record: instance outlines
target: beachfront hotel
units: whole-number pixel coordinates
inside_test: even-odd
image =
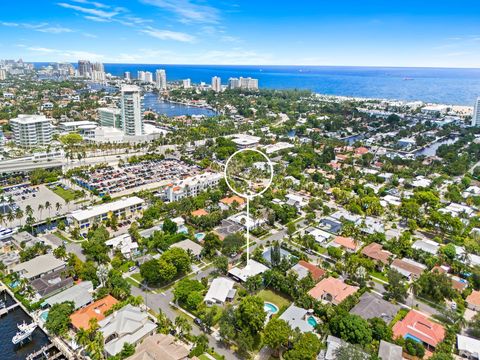
[[[111,203],[107,203],[88,208],[89,209],[74,211],[68,215],[68,221],[72,226],[80,228],[82,230],[87,230],[95,223],[99,223],[106,220],[114,215],[119,218],[129,219],[137,215],[140,215],[143,209],[144,200],[138,197],[134,196],[133,197],[123,198],[122,199]]]

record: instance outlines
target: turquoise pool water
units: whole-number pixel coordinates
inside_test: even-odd
[[[19,286],[20,282],[18,281],[14,281],[16,282],[12,282],[10,285],[11,288],[15,288]]]
[[[274,304],[267,302],[265,302],[264,305],[264,309],[267,314],[274,314],[278,312],[279,310],[279,308]]]
[[[39,317],[41,318],[43,322],[46,322],[47,320],[48,315],[49,311],[50,310],[45,310],[47,311],[43,311],[40,315]]]
[[[180,225],[182,226],[178,227],[177,233],[189,234],[188,233],[188,228],[184,225]]]
[[[309,316],[307,319],[308,324],[312,326],[313,327],[315,327],[317,325],[317,321],[316,320],[313,316]]]
[[[205,233],[197,233],[194,235],[196,240],[198,241],[202,241],[205,237]]]

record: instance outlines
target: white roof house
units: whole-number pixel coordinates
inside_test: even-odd
[[[45,304],[46,303],[51,306],[68,301],[74,302],[75,310],[85,306],[93,301],[93,296],[92,298],[93,290],[93,285],[91,281],[84,281],[67,289],[45,300]]]
[[[455,203],[452,203],[447,206],[441,209],[439,209],[439,212],[443,213],[447,213],[454,217],[459,217],[462,213],[469,217],[473,215],[475,212],[475,210],[468,206],[463,205]]]
[[[248,264],[248,265],[243,268],[235,267],[229,270],[228,273],[233,277],[241,281],[245,282],[249,277],[264,273],[264,272],[268,270],[268,267],[254,260],[250,260]]]
[[[265,149],[266,154],[271,154],[276,152],[279,151],[291,148],[295,147],[294,146],[293,144],[285,142],[277,142],[277,143],[264,146],[264,151]]]
[[[459,351],[459,355],[471,359],[480,359],[480,340],[475,339],[461,335],[457,334],[457,347]]]
[[[102,204],[92,207],[88,209],[84,210],[75,211],[70,214],[70,217],[73,218],[79,222],[100,216],[108,213],[113,212],[127,208],[133,206],[137,206],[143,204],[144,200],[138,197],[134,196],[133,197],[121,198],[123,199],[114,202]]]
[[[228,298],[232,298],[235,292],[234,287],[234,281],[230,279],[224,277],[220,277],[213,280],[207,293],[205,296],[204,301],[208,304],[223,304]]]
[[[316,242],[318,242],[321,244],[327,243],[333,235],[321,229],[310,227],[305,230],[305,235],[310,235],[314,237]]]
[[[362,221],[362,217],[358,215],[353,214],[347,211],[342,209],[337,211],[329,216],[337,220],[341,220],[343,219],[347,221],[353,222],[356,225],[360,225]]]
[[[232,141],[236,144],[238,148],[242,149],[243,148],[247,148],[256,147],[259,143],[260,139],[259,137],[246,134],[237,134],[233,136]]]
[[[411,185],[414,187],[425,187],[425,188],[430,186],[432,181],[422,176],[419,176],[415,178]]]
[[[30,260],[16,265],[12,268],[11,272],[18,272],[20,276],[29,280],[34,279],[43,275],[65,267],[66,263],[62,260],[56,258],[51,252],[47,254],[38,256]]]
[[[148,313],[144,312],[139,308],[129,304],[124,307],[114,312],[109,316],[98,322],[99,330],[102,334],[105,341],[105,352],[110,356],[114,356],[122,350],[125,343],[132,344],[134,345],[144,338],[148,335],[153,334],[156,330],[156,325],[149,317]]]
[[[286,197],[287,201],[286,203],[289,205],[296,206],[294,207],[301,208],[307,205],[307,201],[302,196],[294,194],[288,194],[284,197]]]
[[[193,241],[189,239],[184,240],[176,243],[170,246],[173,248],[173,247],[180,248],[186,251],[190,250],[193,255],[197,257],[200,256],[203,247]]]
[[[412,248],[418,250],[419,250],[435,255],[437,254],[440,247],[440,246],[441,245],[434,241],[427,239],[423,239],[425,240],[417,240],[417,241],[413,243]]]
[[[309,323],[307,317],[308,311],[302,308],[295,306],[293,303],[288,309],[283,312],[280,318],[288,323],[293,330],[297,328],[303,333],[310,332],[314,332],[314,327]]]
[[[228,219],[232,221],[245,227],[247,227],[247,226],[251,229],[253,229],[265,223],[265,222],[264,218],[256,219],[249,215],[244,211],[243,211],[229,217]]]
[[[132,240],[131,236],[127,233],[128,234],[123,234],[108,240],[104,243],[108,246],[110,246],[114,249],[116,249],[120,250],[123,255],[129,257],[134,250],[138,249],[138,243]]]

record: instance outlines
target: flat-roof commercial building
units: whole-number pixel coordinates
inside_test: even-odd
[[[22,114],[10,120],[10,124],[13,134],[13,138],[16,146],[29,148],[33,147],[50,145],[53,133],[51,122],[43,115],[28,115]]]
[[[101,108],[98,108],[98,118],[100,126],[117,128],[123,130],[122,113],[120,109],[116,108],[110,108],[105,107]]]
[[[74,121],[64,122],[59,124],[58,127],[61,132],[73,132],[78,131],[84,129],[89,129],[96,128],[98,124],[96,122],[90,121],[84,120],[86,121]]]
[[[134,196],[133,197],[123,198],[122,199],[111,203],[107,203],[91,207],[85,210],[74,211],[68,215],[68,220],[71,225],[78,227],[82,230],[86,230],[92,226],[95,222],[99,223],[108,219],[113,215],[117,216],[118,218],[122,217],[128,219],[136,215],[140,215],[143,209],[144,200],[138,197]]]

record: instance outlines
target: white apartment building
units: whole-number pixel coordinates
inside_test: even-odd
[[[4,69],[0,69],[0,81],[5,80],[6,80],[7,75],[7,71]]]
[[[245,77],[242,77],[238,78],[230,78],[229,81],[229,88],[232,89],[236,89],[238,88],[252,90],[258,90],[258,79],[255,79],[250,77],[244,78]]]
[[[190,88],[191,88],[191,79],[185,79],[181,82],[183,82],[183,88],[187,89]]]
[[[221,78],[217,76],[213,76],[211,82],[211,86],[212,90],[216,92],[220,92],[221,90]]]
[[[93,70],[92,73],[92,81],[97,82],[103,82],[106,80],[106,76],[104,71],[97,70]]]
[[[124,72],[124,79],[128,81],[131,81],[131,74],[128,70],[127,72]]]
[[[185,197],[193,196],[197,196],[201,192],[206,190],[209,188],[217,186],[219,182],[224,176],[220,173],[216,173],[206,172],[206,173],[197,175],[195,176],[189,177],[174,184],[170,184],[165,188],[165,192],[164,197],[169,201],[177,201]]]
[[[156,72],[156,87],[160,90],[165,90],[167,89],[167,85],[166,72],[164,69],[157,69]]]
[[[137,74],[137,78],[138,80],[143,82],[144,80],[145,82],[145,72],[143,71],[138,71]]]
[[[472,117],[472,121],[471,126],[480,126],[480,97],[478,97],[474,105],[474,109]]]
[[[151,72],[147,71],[145,73],[145,82],[152,83],[153,83],[153,74]]]
[[[103,107],[105,108],[98,108],[98,119],[101,127],[102,126],[109,127],[113,127],[121,129],[123,129],[122,114],[121,110],[117,108],[109,108]]]
[[[134,85],[123,85],[121,91],[121,105],[123,128],[125,135],[132,136],[138,136],[143,135],[144,131],[143,121],[142,114],[142,102],[141,91],[139,87]]]
[[[45,146],[51,143],[53,134],[51,122],[43,115],[27,115],[23,114],[15,118],[10,120],[10,125],[12,129],[14,141],[16,146],[25,147]]]

